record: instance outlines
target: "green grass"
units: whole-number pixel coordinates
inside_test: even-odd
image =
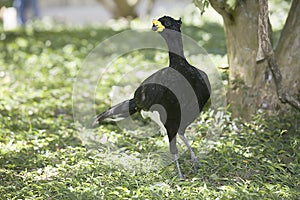
[[[104,147],[99,141],[85,146],[78,133],[78,125],[72,121],[72,95],[73,85],[82,61],[97,44],[117,32],[105,27],[93,27],[77,28],[56,26],[50,27],[34,27],[16,31],[0,33],[0,175],[0,199],[297,199],[300,195],[300,151],[299,113],[295,112],[281,118],[268,118],[263,115],[257,115],[248,123],[230,119],[230,112],[220,117],[208,110],[200,118],[193,130],[196,136],[193,143],[193,148],[198,154],[200,166],[196,173],[192,172],[188,152],[181,151],[180,160],[182,171],[188,178],[184,181],[178,181],[174,164],[148,171],[149,167],[144,163],[147,152],[154,152],[163,142],[161,135],[153,133],[150,138],[140,138],[135,135],[144,134],[147,130],[139,129],[134,133],[121,129],[114,123],[105,124],[93,132],[100,138],[107,138]],[[99,94],[104,100],[119,74],[126,59],[113,64],[112,76],[107,77],[107,84],[103,85],[103,93]],[[145,52],[145,55],[124,55],[134,63],[145,63],[144,59],[153,59],[153,55]],[[223,47],[207,41],[206,46],[210,53],[224,54]],[[109,101],[98,100],[97,110],[103,110],[109,106]],[[221,132],[221,136],[210,139],[215,130]],[[213,32],[214,26],[206,26],[203,31]],[[187,33],[192,33],[195,27],[186,26]],[[167,62],[164,55],[161,62]],[[141,124],[149,122],[143,119]],[[161,53],[156,51],[154,57]],[[201,44],[201,36],[198,39]]]

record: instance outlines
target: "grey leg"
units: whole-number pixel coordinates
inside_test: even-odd
[[[184,178],[181,172],[178,160],[178,154],[173,154],[174,156],[174,160],[178,173],[178,175],[180,179],[184,179]]]
[[[184,179],[184,178],[181,172],[178,160],[178,150],[176,146],[176,135],[170,142],[170,151],[172,155],[173,153],[174,158],[174,162],[177,169],[178,175],[180,179]]]
[[[185,134],[179,134],[181,139],[185,144],[190,152],[191,156],[191,159],[193,163],[194,169],[196,172],[198,164],[198,160],[189,143],[188,142],[188,141],[184,135]]]

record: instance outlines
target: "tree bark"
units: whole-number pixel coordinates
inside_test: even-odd
[[[300,0],[293,0],[286,22],[281,34],[278,44],[275,51],[275,56],[282,75],[282,87],[283,93],[282,95],[283,101],[287,101],[291,105],[300,110],[300,105],[299,101],[300,97],[300,19],[299,15],[300,11]]]
[[[257,63],[256,61],[258,37],[257,35],[258,25],[258,19],[259,7],[257,1],[249,0],[238,1],[234,10],[227,7],[226,0],[222,1],[212,0],[210,2],[214,9],[220,13],[223,17],[226,40],[229,67],[229,81],[228,100],[231,106],[231,109],[234,117],[241,117],[247,119],[260,108],[266,108],[267,106],[261,97],[261,91],[268,82],[266,79],[266,66],[262,63]]]
[[[278,66],[277,59],[272,46],[271,41],[270,33],[271,31],[269,27],[268,20],[269,20],[268,15],[268,0],[259,0],[259,4],[260,10],[259,15],[258,42],[259,48],[258,46],[257,60],[258,62],[266,60],[274,78],[274,80],[279,100],[283,103],[287,103],[296,108],[300,111],[300,103],[297,98],[291,95],[289,90],[283,87],[283,80],[281,71]],[[296,6],[291,8],[291,14],[294,13]],[[297,71],[298,66],[297,65],[294,71]],[[285,79],[287,83],[290,79]],[[290,81],[295,82],[294,78]],[[295,26],[298,24],[292,24]],[[289,52],[288,50],[284,52]],[[293,89],[293,85],[291,88]]]
[[[277,86],[271,69],[270,62],[277,60],[274,54],[274,59],[264,59],[264,51],[274,51],[271,43],[267,46],[262,46],[262,37],[259,37],[258,32],[260,27],[259,18],[260,9],[258,0],[237,0],[235,8],[230,9],[227,4],[227,0],[210,0],[212,7],[223,16],[229,66],[230,66],[229,75],[229,82],[228,99],[234,117],[241,117],[245,119],[249,119],[251,115],[261,111],[274,115],[287,111],[287,107],[280,101],[277,95]],[[300,78],[299,67],[299,37],[300,31],[296,27],[299,20],[296,16],[297,11],[299,13],[299,1],[294,1],[290,14],[283,32],[277,48],[282,49],[275,52],[278,57],[278,66],[286,66],[281,69],[282,71],[282,84],[289,87],[294,86],[295,90],[299,89],[299,82]],[[268,30],[264,38],[271,38],[272,31],[268,16],[264,22]],[[295,63],[293,69],[291,63]],[[294,76],[292,79],[287,76]],[[292,39],[289,35],[293,35]],[[287,36],[290,39],[286,40]]]

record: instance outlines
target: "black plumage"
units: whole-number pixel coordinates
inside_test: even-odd
[[[165,40],[168,46],[169,52],[169,66],[160,70],[153,74],[145,80],[141,84],[135,91],[133,99],[125,101],[96,116],[94,124],[97,124],[104,119],[114,117],[127,117],[142,110],[158,111],[161,119],[167,131],[170,145],[170,151],[174,156],[174,160],[180,178],[183,178],[179,167],[178,158],[178,151],[176,145],[176,138],[177,132],[191,153],[192,160],[196,167],[197,159],[192,149],[184,135],[186,128],[198,117],[204,106],[210,97],[210,84],[207,75],[202,71],[189,64],[184,55],[181,32],[181,20],[176,20],[168,16],[164,16],[157,20],[153,20],[152,30],[158,32]]]

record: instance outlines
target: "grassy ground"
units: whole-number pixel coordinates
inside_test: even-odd
[[[72,120],[72,96],[73,84],[83,59],[100,41],[117,33],[109,28],[97,27],[82,28],[52,27],[33,27],[13,32],[0,33],[0,148],[0,199],[297,199],[300,195],[300,156],[299,113],[296,112],[281,118],[266,118],[262,115],[255,116],[251,122],[245,123],[230,118],[230,113],[218,116],[207,110],[196,124],[193,146],[199,158],[200,167],[196,173],[192,172],[188,153],[183,151],[180,158],[182,171],[188,178],[184,181],[179,181],[173,164],[148,171],[149,167],[144,164],[145,155],[158,147],[163,138],[157,134],[147,139],[141,139],[111,123],[102,126],[94,132],[102,138],[106,138],[107,144],[119,151],[109,151],[107,146],[87,149],[78,134],[78,127]],[[224,44],[221,32],[216,39],[206,42],[206,49],[217,58],[225,54],[224,47],[217,44]],[[205,135],[216,128],[221,132],[220,136],[209,141]],[[221,27],[209,26],[203,27],[202,31],[210,32],[210,29],[222,31]],[[109,77],[106,86],[108,92],[113,84],[115,77]],[[99,111],[109,106],[109,101],[99,102]],[[136,63],[142,62],[147,56],[135,55]],[[195,27],[188,25],[185,29],[187,33],[193,33]],[[200,37],[195,39],[201,42],[204,39]],[[137,134],[142,134],[143,130],[138,130]],[[206,148],[205,154],[202,149]]]

